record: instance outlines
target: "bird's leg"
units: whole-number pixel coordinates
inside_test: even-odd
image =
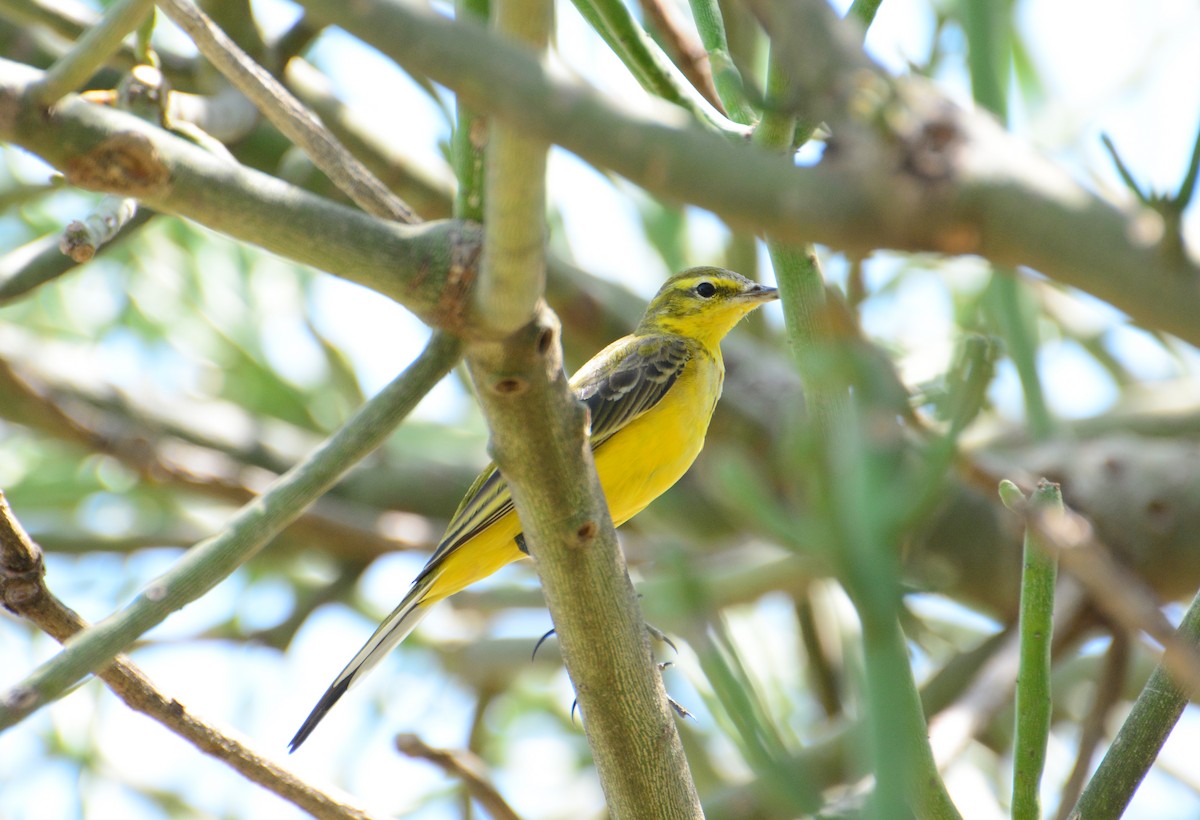
[[[678,655],[678,649],[674,642],[661,630],[649,623],[644,623],[646,630],[655,639],[670,646]],[[682,718],[694,718],[693,714],[672,697],[667,695],[668,704],[677,715]],[[544,642],[557,632],[552,627],[537,640],[531,654],[531,661],[535,660],[538,651]],[[674,664],[670,661],[657,663],[660,673]],[[572,702],[571,717],[573,722],[578,703],[577,699]],[[523,538],[518,534],[517,541],[519,547],[524,548]]]

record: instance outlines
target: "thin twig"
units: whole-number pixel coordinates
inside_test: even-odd
[[[484,762],[474,754],[465,750],[450,750],[431,747],[415,734],[401,734],[394,739],[397,750],[409,757],[425,760],[437,766],[448,774],[461,780],[471,797],[480,803],[494,820],[519,820],[519,816],[511,808],[486,776]]]
[[[321,119],[322,123],[385,184],[426,219],[442,219],[450,216],[455,189],[455,179],[448,166],[429,157],[416,158],[401,151],[390,134],[373,129],[357,112],[344,104],[335,94],[328,79],[310,63],[297,56],[288,61],[282,73],[282,79],[292,93]]]
[[[686,30],[675,9],[663,0],[639,0],[643,15],[657,30],[664,43],[664,47],[672,57],[675,64],[692,85],[716,108],[723,113],[727,113],[715,86],[708,56],[703,46]]]
[[[422,220],[381,182],[328,131],[283,85],[249,57],[190,0],[158,0],[160,8],[189,35],[200,51],[226,78],[245,94],[282,133],[302,149],[329,178],[358,205],[371,214],[407,224],[416,224]]]
[[[1127,632],[1118,626],[1111,630],[1111,640],[1088,714],[1083,721],[1077,747],[1076,761],[1071,773],[1059,796],[1060,803],[1056,820],[1068,820],[1071,809],[1079,798],[1091,768],[1091,763],[1096,750],[1106,734],[1107,719],[1119,701],[1129,663],[1131,642]]]
[[[59,248],[62,253],[79,263],[90,261],[95,255],[100,247],[114,239],[122,229],[134,219],[138,211],[138,205],[135,199],[106,194],[97,205],[93,212],[82,220],[77,220],[68,224],[60,239]]]
[[[1051,682],[1051,646],[1053,635],[1053,613],[1057,566],[1055,557],[1037,542],[1039,534],[1031,527],[1025,535],[1019,623],[1020,659],[1015,701],[1015,726],[1012,813],[1015,820],[1038,820],[1041,816],[1040,789],[1050,731],[1052,707]],[[1043,478],[1029,501],[1031,509],[1049,518],[1063,513],[1061,487]]]
[[[1171,657],[1183,652],[1194,653],[1200,640],[1200,593],[1186,612],[1173,642],[1178,649],[1168,649],[1139,696],[1092,778],[1069,816],[1073,820],[1115,820],[1121,816],[1142,780],[1153,764],[1189,700],[1188,687],[1176,683],[1178,676],[1169,665]],[[1191,688],[1191,698],[1195,697],[1196,689]]]
[[[1061,569],[1075,577],[1086,589],[1095,606],[1113,621],[1130,630],[1145,632],[1164,648],[1162,662],[1184,690],[1200,694],[1200,654],[1192,643],[1178,637],[1174,628],[1163,614],[1152,589],[1133,573],[1118,564],[1109,551],[1096,537],[1090,521],[1068,508],[1063,516],[1027,515],[1027,525],[1037,530],[1045,545],[1058,555]]]
[[[236,451],[213,441],[180,442],[187,431],[165,429],[160,421],[139,416],[135,410],[112,402],[101,410],[94,405],[96,399],[64,385],[50,385],[0,357],[0,416],[93,452],[109,455],[154,485],[175,487],[237,505],[251,502],[283,467],[273,464],[260,471],[246,469],[263,459],[246,460],[256,454]],[[368,561],[380,555],[421,546],[381,533],[374,513],[362,516],[353,505],[322,498],[314,509],[306,510],[289,526],[291,533],[318,544],[335,544],[340,555]]]
[[[149,584],[128,606],[76,636],[62,651],[0,697],[0,729],[9,726],[62,695],[86,675],[103,667],[145,633],[178,609],[205,594],[255,554],[348,470],[381,444],[433,386],[451,369],[461,353],[461,342],[444,334],[437,334],[413,364],[358,411],[352,419],[301,463],[274,482],[265,493],[239,510],[220,534],[193,547],[172,568]]]
[[[153,0],[122,0],[110,8],[98,22],[84,33],[67,54],[60,58],[30,90],[33,99],[43,106],[50,107],[65,95],[79,88],[120,49],[124,38],[138,27],[153,8]]]
[[[929,726],[929,738],[938,768],[943,771],[965,750],[968,745],[1009,701],[1018,675],[1020,652],[1020,640],[1017,632],[1013,631],[980,671],[970,687],[950,706],[931,719]],[[1060,625],[1072,621],[1084,607],[1085,600],[1082,588],[1072,579],[1061,579],[1056,590],[1053,620]]]
[[[298,777],[192,714],[179,702],[158,690],[143,672],[123,654],[97,674],[116,695],[132,709],[146,715],[190,742],[204,753],[222,761],[244,776],[314,816],[352,820],[364,820],[370,816],[367,812],[313,788]],[[0,490],[0,599],[5,607],[31,622],[61,643],[89,626],[78,614],[61,603],[46,587],[41,549],[23,529]]]

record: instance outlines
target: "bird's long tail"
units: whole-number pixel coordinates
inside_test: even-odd
[[[398,606],[380,625],[376,631],[336,678],[320,699],[289,744],[289,751],[294,752],[308,737],[323,718],[345,692],[376,665],[410,633],[424,616],[433,602],[425,599],[440,574],[435,572],[418,578],[409,592]]]

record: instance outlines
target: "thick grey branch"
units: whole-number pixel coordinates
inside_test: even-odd
[[[77,187],[135,197],[150,208],[183,216],[225,234],[364,285],[398,300],[430,325],[461,331],[464,297],[472,283],[479,238],[477,225],[445,221],[410,227],[388,222],[304,192],[275,178],[222,159],[186,141],[124,113],[68,96],[48,115],[24,95],[41,73],[0,59],[0,138],[37,154],[59,170]]]
[[[378,0],[347,4],[330,0],[304,0],[313,17],[343,27],[406,66],[452,88],[471,107],[518,124],[529,133],[565,147],[598,166],[616,171],[658,195],[707,207],[739,229],[767,232],[782,241],[819,242],[860,256],[880,248],[982,255],[999,265],[1033,267],[1060,282],[1086,290],[1147,324],[1200,344],[1198,268],[1192,261],[1171,261],[1160,251],[1154,215],[1123,213],[1080,186],[985,115],[965,112],[917,80],[866,88],[865,120],[851,142],[836,143],[819,166],[800,169],[751,145],[732,143],[691,123],[684,113],[661,105],[634,112],[579,83],[553,75],[515,45],[500,42],[473,23],[448,21],[430,10]]]

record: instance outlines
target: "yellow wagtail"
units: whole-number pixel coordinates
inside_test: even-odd
[[[592,451],[613,524],[618,526],[632,518],[685,474],[701,450],[724,379],[724,366],[719,343],[741,318],[756,307],[779,296],[776,290],[714,266],[688,269],[668,279],[650,303],[636,330],[600,351],[571,380],[572,391],[590,410]],[[290,743],[291,751],[299,747],[340,697],[410,633],[430,606],[526,555],[519,522],[507,484],[494,465],[489,465],[470,487],[428,563],[414,581],[407,595],[330,685]]]

